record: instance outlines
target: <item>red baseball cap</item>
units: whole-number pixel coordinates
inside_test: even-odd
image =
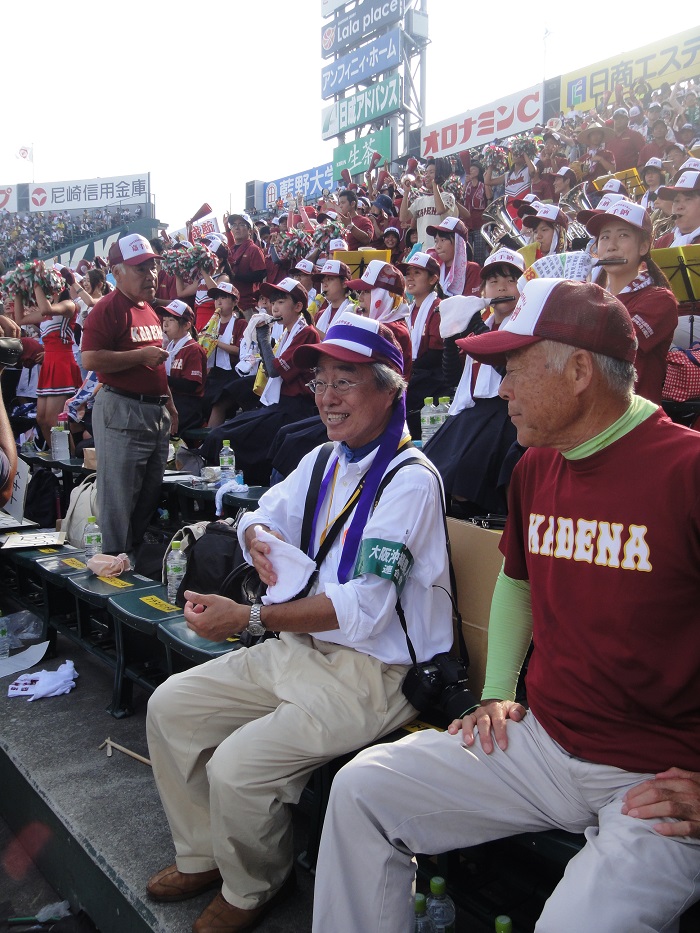
[[[477,361],[493,365],[504,365],[507,353],[529,346],[542,340],[551,340],[628,362],[634,362],[638,345],[630,315],[624,305],[606,290],[595,284],[561,279],[539,278],[526,283],[516,306],[507,322],[496,331],[479,335],[470,335],[456,343]]]
[[[685,171],[675,180],[673,186],[664,187],[658,188],[658,195],[662,198],[668,198],[673,199],[676,194],[689,194],[700,193],[700,171]]]
[[[194,312],[186,303],[178,299],[174,299],[166,306],[156,308],[157,312],[161,317],[165,316],[169,316],[181,321],[194,321]]]
[[[382,288],[390,292],[401,296],[405,295],[405,282],[402,274],[399,269],[389,263],[385,263],[380,260],[371,260],[360,279],[352,279],[346,283],[350,289],[357,291],[370,291],[375,288]]]
[[[207,294],[209,298],[214,299],[218,297],[230,297],[237,301],[240,299],[240,295],[239,291],[232,283],[226,282],[220,282],[213,288],[208,290]]]
[[[468,231],[463,221],[456,217],[446,217],[437,225],[431,225],[426,228],[426,233],[433,238],[438,232],[446,235],[458,235],[467,241],[468,237]]]
[[[351,271],[347,264],[339,260],[332,259],[328,259],[323,265],[320,271],[320,275],[325,277],[326,276],[337,277],[345,279],[350,279],[351,275]]]
[[[552,224],[567,228],[569,221],[567,216],[557,205],[540,203],[536,205],[536,211],[524,217],[522,222],[524,227],[535,229],[542,220]]]
[[[436,259],[428,253],[422,252],[415,252],[407,261],[398,264],[399,270],[405,275],[411,267],[424,269],[431,275],[440,274],[440,265]]]
[[[640,205],[624,199],[620,199],[612,205],[604,212],[599,212],[587,222],[586,229],[593,237],[598,237],[604,225],[614,219],[623,221],[651,236],[652,232],[652,225],[651,218],[647,210]]]
[[[139,234],[131,234],[119,239],[111,245],[108,254],[108,261],[111,266],[120,264],[137,265],[150,260],[161,258],[154,251],[148,240]]]
[[[295,302],[302,302],[305,308],[308,302],[308,293],[298,280],[290,277],[286,277],[277,284],[263,283],[260,290],[262,295],[269,298],[273,301],[286,295],[290,295]]]

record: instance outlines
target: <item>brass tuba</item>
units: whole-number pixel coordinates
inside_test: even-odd
[[[511,248],[515,249],[527,244],[527,239],[517,227],[513,219],[506,209],[506,198],[503,196],[492,201],[483,213],[483,224],[480,230],[481,235],[492,251],[500,245],[503,237],[508,236],[518,244]]]
[[[558,207],[569,217],[569,225],[567,229],[567,239],[569,248],[576,238],[586,238],[590,239],[590,235],[582,224],[576,220],[577,212],[592,209],[591,203],[586,193],[587,182],[582,182],[573,187],[567,194],[560,197]]]
[[[676,218],[675,214],[667,215],[659,208],[655,208],[651,213],[652,231],[652,244],[659,238],[674,229],[676,222]]]

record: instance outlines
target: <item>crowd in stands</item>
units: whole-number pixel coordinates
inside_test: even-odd
[[[426,448],[441,471],[455,514],[505,510],[504,484],[519,453],[510,451],[514,435],[498,393],[499,372],[473,365],[456,346],[468,331],[501,326],[516,305],[519,276],[548,255],[580,252],[595,259],[600,253],[598,218],[620,201],[642,206],[633,225],[645,248],[626,264],[591,269],[592,260],[575,276],[600,282],[639,315],[638,387],[653,401],[661,402],[666,354],[672,342],[690,342],[678,324],[678,303],[649,254],[649,247],[700,242],[700,218],[693,220],[700,195],[692,183],[699,170],[700,111],[695,81],[683,86],[612,98],[592,113],[563,115],[530,133],[447,159],[410,160],[397,172],[376,163],[358,183],[347,174],[338,190],[312,206],[299,196],[279,215],[254,220],[245,212],[223,215],[223,232],[209,234],[198,243],[172,242],[164,230],[151,246],[159,258],[158,290],[152,302],[165,323],[172,392],[179,400],[181,433],[207,425],[212,429],[201,453],[215,463],[223,440],[229,438],[249,479],[265,484],[288,473],[298,459],[324,436],[311,391],[291,361],[298,343],[320,338],[345,311],[365,314],[389,325],[402,347],[408,384],[408,424],[414,438],[420,434],[420,410],[426,397],[452,397],[448,420]],[[79,334],[93,305],[110,286],[101,270],[82,260],[80,270],[64,270],[63,291],[48,303],[40,288],[30,301],[6,301],[6,312],[43,342],[72,348],[80,365]],[[64,214],[0,215],[6,255],[23,258],[65,238],[105,230],[132,217],[128,209],[105,209],[74,216]],[[47,441],[54,415],[79,389],[76,367],[40,377],[41,430]],[[272,306],[291,286],[300,309],[282,325]],[[674,214],[680,175],[691,206],[680,219]],[[81,370],[93,392],[97,377]],[[89,405],[85,433],[89,444]]]
[[[143,209],[139,206],[131,208],[117,206],[72,212],[68,211],[12,213],[5,210],[0,211],[0,258],[8,267],[15,263],[34,258],[47,258],[75,242],[129,223],[143,215]]]

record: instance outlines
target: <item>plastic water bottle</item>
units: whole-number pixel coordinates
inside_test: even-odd
[[[235,479],[235,457],[230,445],[230,440],[224,440],[222,448],[219,456],[220,472],[220,479],[221,485]]]
[[[438,409],[433,403],[433,397],[424,398],[424,405],[421,411],[421,439],[423,446],[430,440],[437,429],[439,425],[438,420]]]
[[[446,419],[447,419],[450,405],[450,397],[444,396],[439,398],[439,403],[437,407],[439,414],[440,421],[439,422],[439,426],[445,423]]]
[[[5,659],[9,657],[9,651],[10,641],[8,628],[6,619],[0,611],[0,659]]]
[[[426,912],[426,898],[424,894],[416,892],[414,904],[415,918],[414,933],[434,933],[435,928],[432,922]]]
[[[170,552],[168,556],[166,564],[167,574],[167,599],[169,603],[176,604],[177,593],[186,571],[186,557],[181,551],[181,542],[177,541],[172,543]]]
[[[513,929],[512,921],[510,917],[506,915],[500,915],[495,918],[495,933],[512,933]]]
[[[57,419],[57,425],[51,428],[51,458],[54,460],[70,458],[69,430],[67,425],[68,417],[67,413],[60,413]]]
[[[84,530],[83,541],[83,545],[85,552],[85,557],[86,561],[97,554],[102,554],[102,533],[99,527],[95,516],[89,516]]]
[[[431,893],[427,899],[427,914],[431,919],[436,933],[454,933],[455,927],[456,912],[454,903],[446,893],[446,884],[445,879],[439,876],[434,876],[430,882]]]

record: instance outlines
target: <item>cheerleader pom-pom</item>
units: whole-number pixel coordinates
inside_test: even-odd
[[[198,242],[185,252],[185,266],[192,279],[199,278],[205,273],[211,275],[215,272],[218,266],[218,262],[216,256],[204,242]]]
[[[161,255],[161,266],[167,274],[178,276],[188,283],[191,281],[186,263],[186,256],[189,250],[179,248],[164,251]]]
[[[33,260],[21,263],[6,273],[2,280],[1,288],[3,299],[19,297],[24,306],[36,305],[36,301],[34,291],[35,285],[39,285],[49,300],[55,299],[66,286],[65,281],[57,271],[47,269],[42,260]]]
[[[461,201],[464,195],[464,187],[460,178],[458,175],[453,173],[446,180],[442,187],[444,191],[450,193],[459,201]]]
[[[295,263],[306,256],[310,252],[313,247],[312,237],[302,229],[293,228],[279,237],[276,248],[280,258]]]
[[[328,254],[330,250],[330,244],[333,239],[343,239],[344,228],[341,225],[330,220],[318,225],[311,238],[311,248],[318,248],[321,254]]]
[[[537,150],[535,142],[531,137],[525,136],[516,136],[512,141],[510,145],[510,151],[515,156],[527,155],[528,157],[533,158],[536,154]]]
[[[482,151],[483,164],[487,168],[491,168],[493,174],[499,175],[508,170],[508,156],[505,150],[501,147],[494,144],[488,144]]]

